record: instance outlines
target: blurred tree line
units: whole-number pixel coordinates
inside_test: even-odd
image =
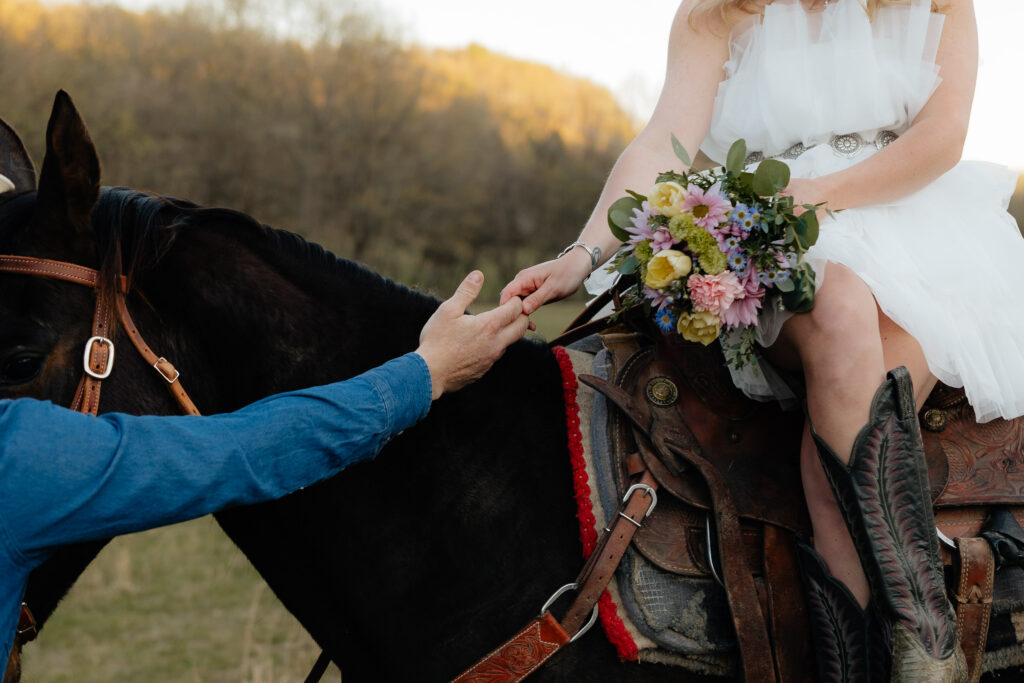
[[[608,91],[589,82],[473,47],[455,51],[425,50],[396,40],[385,21],[337,0],[306,4],[269,0],[225,0],[172,12],[135,13],[110,5],[47,6],[32,0],[0,0],[0,115],[18,130],[37,163],[41,163],[46,119],[55,91],[67,89],[86,119],[101,157],[104,184],[136,187],[209,205],[236,208],[272,226],[292,230],[405,283],[444,294],[473,266],[484,269],[491,298],[518,269],[551,256],[575,237],[590,212],[613,161],[634,132],[634,124]]]
[[[55,91],[67,89],[86,119],[101,156],[104,182],[173,195],[206,205],[233,207],[273,226],[292,230],[400,281],[439,293],[447,293],[470,267],[481,267],[488,276],[485,297],[490,298],[522,267],[550,257],[572,240],[587,218],[613,161],[635,131],[635,124],[606,89],[540,65],[509,59],[476,46],[454,51],[426,50],[400,41],[385,16],[371,15],[348,0],[212,0],[171,12],[134,13],[111,5],[45,5],[35,0],[0,0],[0,115],[19,131],[37,162],[41,162],[46,117]],[[1010,209],[1022,221],[1024,180]]]

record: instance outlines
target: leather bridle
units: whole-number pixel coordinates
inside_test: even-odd
[[[111,375],[115,358],[115,346],[110,336],[112,316],[116,314],[124,331],[140,355],[160,376],[183,413],[189,415],[200,414],[182,386],[179,373],[167,359],[156,355],[142,337],[129,312],[126,304],[127,280],[122,276],[118,276],[118,284],[112,304],[100,284],[99,271],[74,264],[47,259],[12,255],[0,255],[0,272],[47,277],[90,287],[97,291],[91,337],[86,341],[83,359],[83,373],[71,406],[73,410],[95,416],[98,412],[102,381]],[[38,634],[37,622],[27,604],[22,603],[14,647],[32,641]]]

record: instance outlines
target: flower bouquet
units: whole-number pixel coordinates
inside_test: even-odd
[[[729,150],[726,166],[700,172],[662,172],[646,197],[632,191],[609,207],[609,228],[624,243],[607,267],[639,280],[622,298],[618,312],[642,304],[664,332],[678,332],[685,339],[707,345],[720,338],[727,365],[738,369],[753,361],[759,311],[772,306],[795,312],[807,312],[814,306],[815,272],[802,256],[818,237],[817,206],[803,205],[805,211],[797,216],[792,196],[780,194],[790,181],[789,166],[775,159],[764,159],[752,173],[744,169],[747,152],[744,140],[738,140]],[[673,134],[673,148],[687,169],[691,166],[689,155]]]

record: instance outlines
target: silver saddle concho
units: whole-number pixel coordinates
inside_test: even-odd
[[[898,138],[898,134],[890,130],[881,130],[872,141],[868,142],[859,133],[853,133],[834,135],[825,143],[835,151],[838,155],[849,158],[856,156],[862,149],[870,145],[880,150]],[[820,145],[816,144],[808,146],[801,142],[797,142],[779,154],[766,157],[762,151],[755,151],[748,154],[744,163],[748,165],[762,161],[766,158],[777,159],[796,159],[807,151]]]

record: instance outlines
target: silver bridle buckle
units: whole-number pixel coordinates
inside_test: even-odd
[[[110,339],[100,336],[93,336],[87,340],[83,356],[83,362],[84,372],[88,375],[98,380],[106,379],[111,374],[114,363],[115,353],[115,348],[113,343]],[[99,372],[93,370],[90,365],[91,356],[94,343],[104,344],[109,347],[109,352],[105,366],[103,370]]]

